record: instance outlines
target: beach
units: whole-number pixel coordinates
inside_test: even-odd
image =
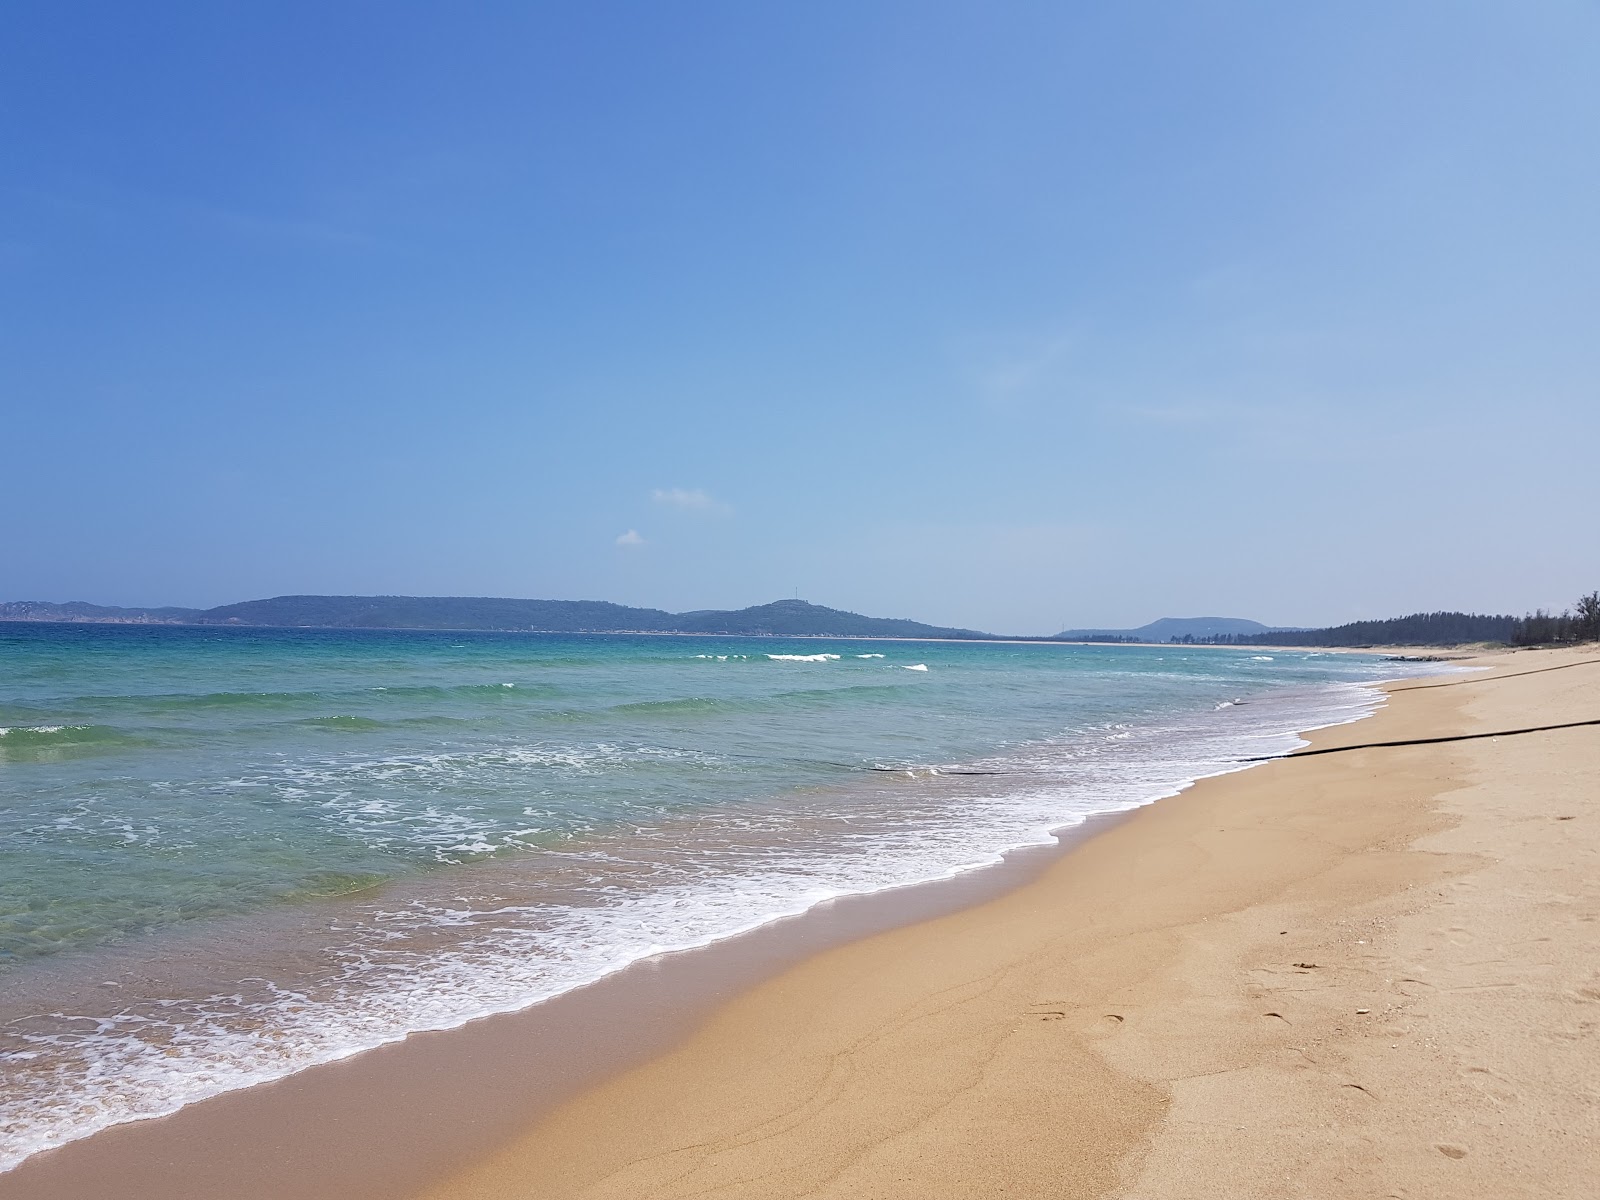
[[[432,1200],[525,1196],[643,1197],[1188,1196],[1578,1196],[1591,1194],[1600,1068],[1600,755],[1593,726],[1496,739],[1332,753],[1202,782],[1184,796],[1148,807],[1076,849],[1034,882],[980,907],[829,951],[737,998],[675,1050],[570,1102],[500,1153],[427,1193]],[[1315,735],[1315,748],[1584,720],[1600,714],[1600,665],[1457,686],[1401,685],[1378,717]],[[1594,655],[1575,650],[1486,657],[1493,674],[1565,665]]]
[[[1600,5],[862,5],[356,5],[213,4],[179,19],[130,4],[8,6],[0,241],[8,521],[0,577],[0,1200],[1479,1200],[1600,1197],[1600,440],[1597,186]]]
[[[1597,942],[1600,760],[1591,726],[1492,739],[1364,749],[1268,762],[1084,829],[1062,850],[1039,850],[950,883],[864,897],[701,951],[667,956],[530,1010],[407,1041],[188,1107],[173,1117],[116,1126],[0,1175],[0,1197],[411,1196],[433,1200],[510,1197],[1584,1195],[1593,1136],[1600,970]],[[1377,716],[1313,733],[1311,750],[1579,721],[1600,715],[1600,668],[1575,649],[1483,656],[1481,673],[1400,681]]]

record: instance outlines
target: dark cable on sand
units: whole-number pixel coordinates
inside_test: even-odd
[[[1600,718],[1581,721],[1534,727],[1447,736],[1366,743],[1346,746],[1327,747],[1296,752],[1288,755],[1262,756],[1237,760],[1244,762],[1261,762],[1272,761],[1282,758],[1294,759],[1312,756],[1366,749],[1443,743],[1512,736],[1547,731],[1600,725]]]
[[[1457,686],[1505,679],[1586,665],[1600,664],[1600,658],[1570,663],[1564,663],[1546,667],[1495,675],[1483,675],[1470,678],[1434,683],[1418,684],[1408,687],[1393,687],[1395,692]]]

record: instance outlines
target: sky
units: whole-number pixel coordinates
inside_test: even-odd
[[[204,606],[287,593],[483,595],[606,600],[671,609],[730,608],[791,596],[865,612],[1016,634],[1211,614],[1311,625],[1443,608],[1501,612],[1565,606],[1600,580],[1600,4],[1572,2],[829,3],[41,3],[13,0],[0,55],[0,599]]]

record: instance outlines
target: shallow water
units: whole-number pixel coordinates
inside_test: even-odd
[[[1363,656],[1199,648],[14,625],[0,627],[0,1093],[0,1166],[119,1121],[148,1116],[401,1037],[532,1004],[654,953],[713,941],[835,896],[924,881],[980,865],[1093,814],[1135,807],[1251,756],[1292,750],[1295,731],[1357,718],[1378,702],[1370,681],[1424,669]]]

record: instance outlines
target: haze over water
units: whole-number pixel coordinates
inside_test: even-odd
[[[1358,718],[1377,702],[1369,682],[1422,668],[1360,656],[1291,651],[801,640],[11,625],[0,629],[0,1148],[0,1167],[118,1121],[147,1116],[424,1030],[527,1006],[657,952],[703,944],[837,896],[929,880],[983,864],[1096,813],[1138,806],[1251,756],[1291,750],[1296,730]]]

